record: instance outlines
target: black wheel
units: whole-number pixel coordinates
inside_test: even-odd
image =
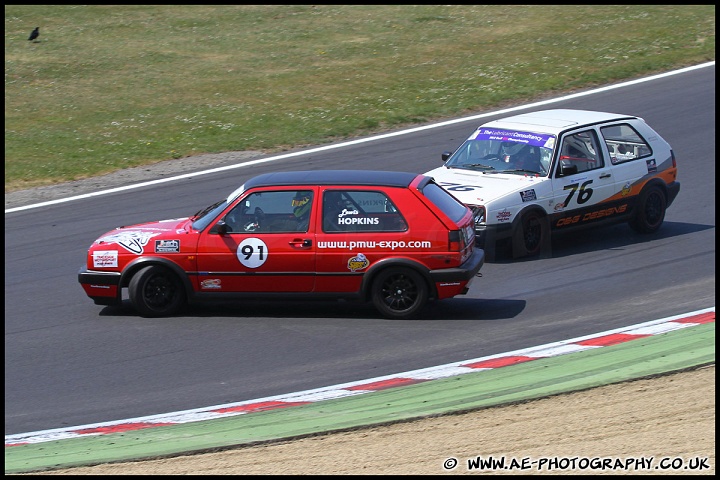
[[[666,198],[663,191],[658,186],[653,186],[641,192],[634,216],[629,223],[632,229],[639,233],[646,234],[656,232],[661,226],[664,220],[666,209]]]
[[[400,319],[410,318],[417,314],[425,305],[428,299],[428,286],[419,273],[407,268],[390,268],[379,273],[372,283],[372,301],[377,310],[387,318]]]
[[[549,241],[547,237],[549,233],[547,226],[545,217],[538,211],[530,211],[523,215],[517,227],[513,233],[513,257],[531,256],[535,256],[540,254],[544,242]]]
[[[129,297],[132,305],[142,316],[155,317],[172,315],[180,309],[185,303],[185,294],[182,285],[176,275],[166,268],[156,265],[144,267],[133,276],[128,287]]]

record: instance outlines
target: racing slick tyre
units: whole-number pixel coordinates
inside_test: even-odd
[[[549,228],[546,217],[536,210],[532,210],[522,215],[520,222],[515,229],[512,236],[512,249],[514,258],[539,255],[543,250],[548,248],[549,240]]]
[[[656,232],[660,227],[664,220],[666,209],[666,198],[663,191],[658,186],[652,186],[641,192],[635,213],[629,223],[632,229],[641,234],[647,234]]]
[[[393,319],[406,319],[414,317],[425,305],[428,300],[428,286],[420,274],[411,269],[405,268],[391,267],[379,273],[372,283],[371,290],[371,296],[374,306],[383,316]]]
[[[185,303],[185,293],[181,283],[175,274],[166,268],[156,265],[151,265],[143,268],[132,277],[128,287],[129,299],[134,308],[144,317],[158,317],[171,315],[177,312]]]

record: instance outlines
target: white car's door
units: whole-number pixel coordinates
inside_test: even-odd
[[[606,210],[612,207],[603,204],[616,194],[616,182],[613,176],[612,166],[607,162],[599,143],[597,133],[593,128],[569,133],[561,138],[552,174],[553,203],[552,228],[559,229],[600,219],[609,214]]]

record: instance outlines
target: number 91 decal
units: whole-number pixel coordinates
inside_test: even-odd
[[[240,262],[245,266],[249,268],[257,268],[264,264],[267,258],[269,252],[266,244],[260,239],[251,237],[243,240],[238,246],[236,254]]]

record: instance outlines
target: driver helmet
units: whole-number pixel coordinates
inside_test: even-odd
[[[291,203],[293,208],[293,213],[296,218],[300,219],[304,217],[309,214],[312,205],[310,201],[311,196],[309,192],[298,192],[293,198]]]
[[[501,142],[501,152],[504,153],[511,153],[517,145],[517,143],[509,141],[505,141]]]
[[[510,141],[502,141],[500,147],[499,154],[502,160],[506,162],[510,162],[510,157],[516,154],[522,148],[524,144],[522,143]]]

